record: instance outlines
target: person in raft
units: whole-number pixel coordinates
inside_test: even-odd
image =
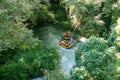
[[[67,32],[63,33],[63,37],[66,39],[70,39],[71,35],[71,32],[69,31],[65,31]]]
[[[65,40],[63,40],[59,42],[59,45],[65,48],[70,48],[72,45],[71,41]]]

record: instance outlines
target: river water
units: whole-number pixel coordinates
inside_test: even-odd
[[[53,46],[57,46],[58,47],[58,51],[61,58],[60,61],[60,68],[63,73],[68,77],[70,77],[70,73],[73,68],[73,67],[75,64],[75,51],[74,47],[70,49],[66,49],[64,48],[59,46],[58,44],[60,40],[62,37],[62,35],[60,35],[64,32],[63,31],[59,31],[51,27],[45,29],[41,29],[43,30],[39,32],[43,33],[41,34],[47,37],[45,41],[48,43],[46,44],[50,44],[48,45],[55,47]],[[33,80],[46,80],[42,77],[40,77],[32,79]],[[44,36],[43,38],[45,39]],[[46,31],[43,31],[44,30]]]
[[[68,49],[62,48],[62,47],[59,49],[59,53],[61,57],[60,63],[61,69],[65,74],[67,77],[70,77],[70,73],[73,68],[73,67],[75,64],[75,52],[74,48]]]

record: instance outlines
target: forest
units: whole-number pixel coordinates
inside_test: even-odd
[[[120,0],[0,0],[0,80],[120,80]]]

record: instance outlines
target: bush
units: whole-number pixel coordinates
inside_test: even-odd
[[[116,47],[119,53],[120,51],[120,18],[117,18],[119,19],[115,22],[117,23],[112,24],[111,27],[111,33],[109,34],[108,41],[109,46],[116,46]]]
[[[54,71],[48,72],[46,76],[47,80],[67,80],[67,79],[63,72],[62,72],[58,70]]]
[[[14,49],[7,49],[9,50],[5,50],[1,52],[0,51],[1,56],[0,54],[0,66],[6,63],[7,61],[12,59],[12,57],[16,54],[17,48],[16,50]]]
[[[116,75],[115,62],[116,60],[114,54],[116,50],[116,48],[114,47],[108,47],[108,44],[106,40],[100,38],[92,37],[88,40],[88,41],[84,43],[80,43],[78,46],[78,48],[76,52],[76,63],[77,61],[76,65],[77,67],[73,70],[73,74],[71,78],[73,80],[116,80],[116,78],[115,73]]]
[[[28,51],[19,50],[16,55],[12,58],[13,59],[9,61],[4,65],[0,66],[0,78],[2,78],[4,80],[25,80],[30,78],[31,77],[41,76],[44,75],[44,70],[54,70],[59,67],[59,56],[55,48],[47,48],[46,46],[44,47],[39,47],[35,49],[32,49]]]
[[[120,51],[120,19],[119,17],[117,21],[116,22],[118,23],[114,24],[114,28],[112,30],[113,33],[114,31],[115,35],[116,45],[119,51]]]
[[[0,14],[0,23],[1,21],[0,26],[0,52],[4,50],[17,48],[20,47],[20,48],[24,46],[27,46],[27,48],[32,47],[31,45],[39,39],[33,38],[33,32],[27,28],[25,27],[28,25],[23,23],[31,16],[33,12],[32,10],[37,3],[38,3],[37,0],[35,1],[26,0],[22,1],[14,0],[11,1],[7,0],[3,0],[5,1],[1,1],[0,4],[0,9],[1,7]]]

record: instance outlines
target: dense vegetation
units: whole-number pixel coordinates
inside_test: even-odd
[[[0,80],[27,80],[39,76],[44,76],[49,80],[67,80],[66,76],[59,69],[59,62],[60,58],[56,47],[52,47],[48,44],[43,44],[41,36],[39,30],[40,29],[47,26],[53,27],[58,29],[69,30],[80,36],[84,36],[88,38],[87,42],[82,43],[78,43],[76,53],[76,64],[72,72],[71,71],[71,76],[70,80],[120,80],[120,57],[119,59],[120,53],[120,0],[0,0]],[[79,38],[78,36],[74,38]]]
[[[37,48],[25,51],[23,50],[17,50],[17,51],[16,55],[12,57],[12,60],[7,61],[4,65],[0,66],[0,75],[1,73],[0,77],[5,80],[14,80],[18,79],[20,80],[29,79],[36,76],[36,77],[38,76],[42,76],[44,75],[44,71],[47,70],[54,70],[58,68],[59,68],[59,56],[55,48],[49,48],[45,46],[41,46],[43,47],[37,47]]]
[[[114,56],[115,51],[115,47],[109,47],[107,41],[99,38],[93,37],[91,37],[87,42],[79,44],[78,47],[78,49],[76,53],[77,56],[76,57],[77,65],[76,63],[77,68],[76,66],[73,77],[73,80],[99,80],[99,79],[102,80],[114,80],[112,79],[118,80],[114,77],[116,76],[115,73],[115,54]],[[106,78],[105,76],[106,74]]]

